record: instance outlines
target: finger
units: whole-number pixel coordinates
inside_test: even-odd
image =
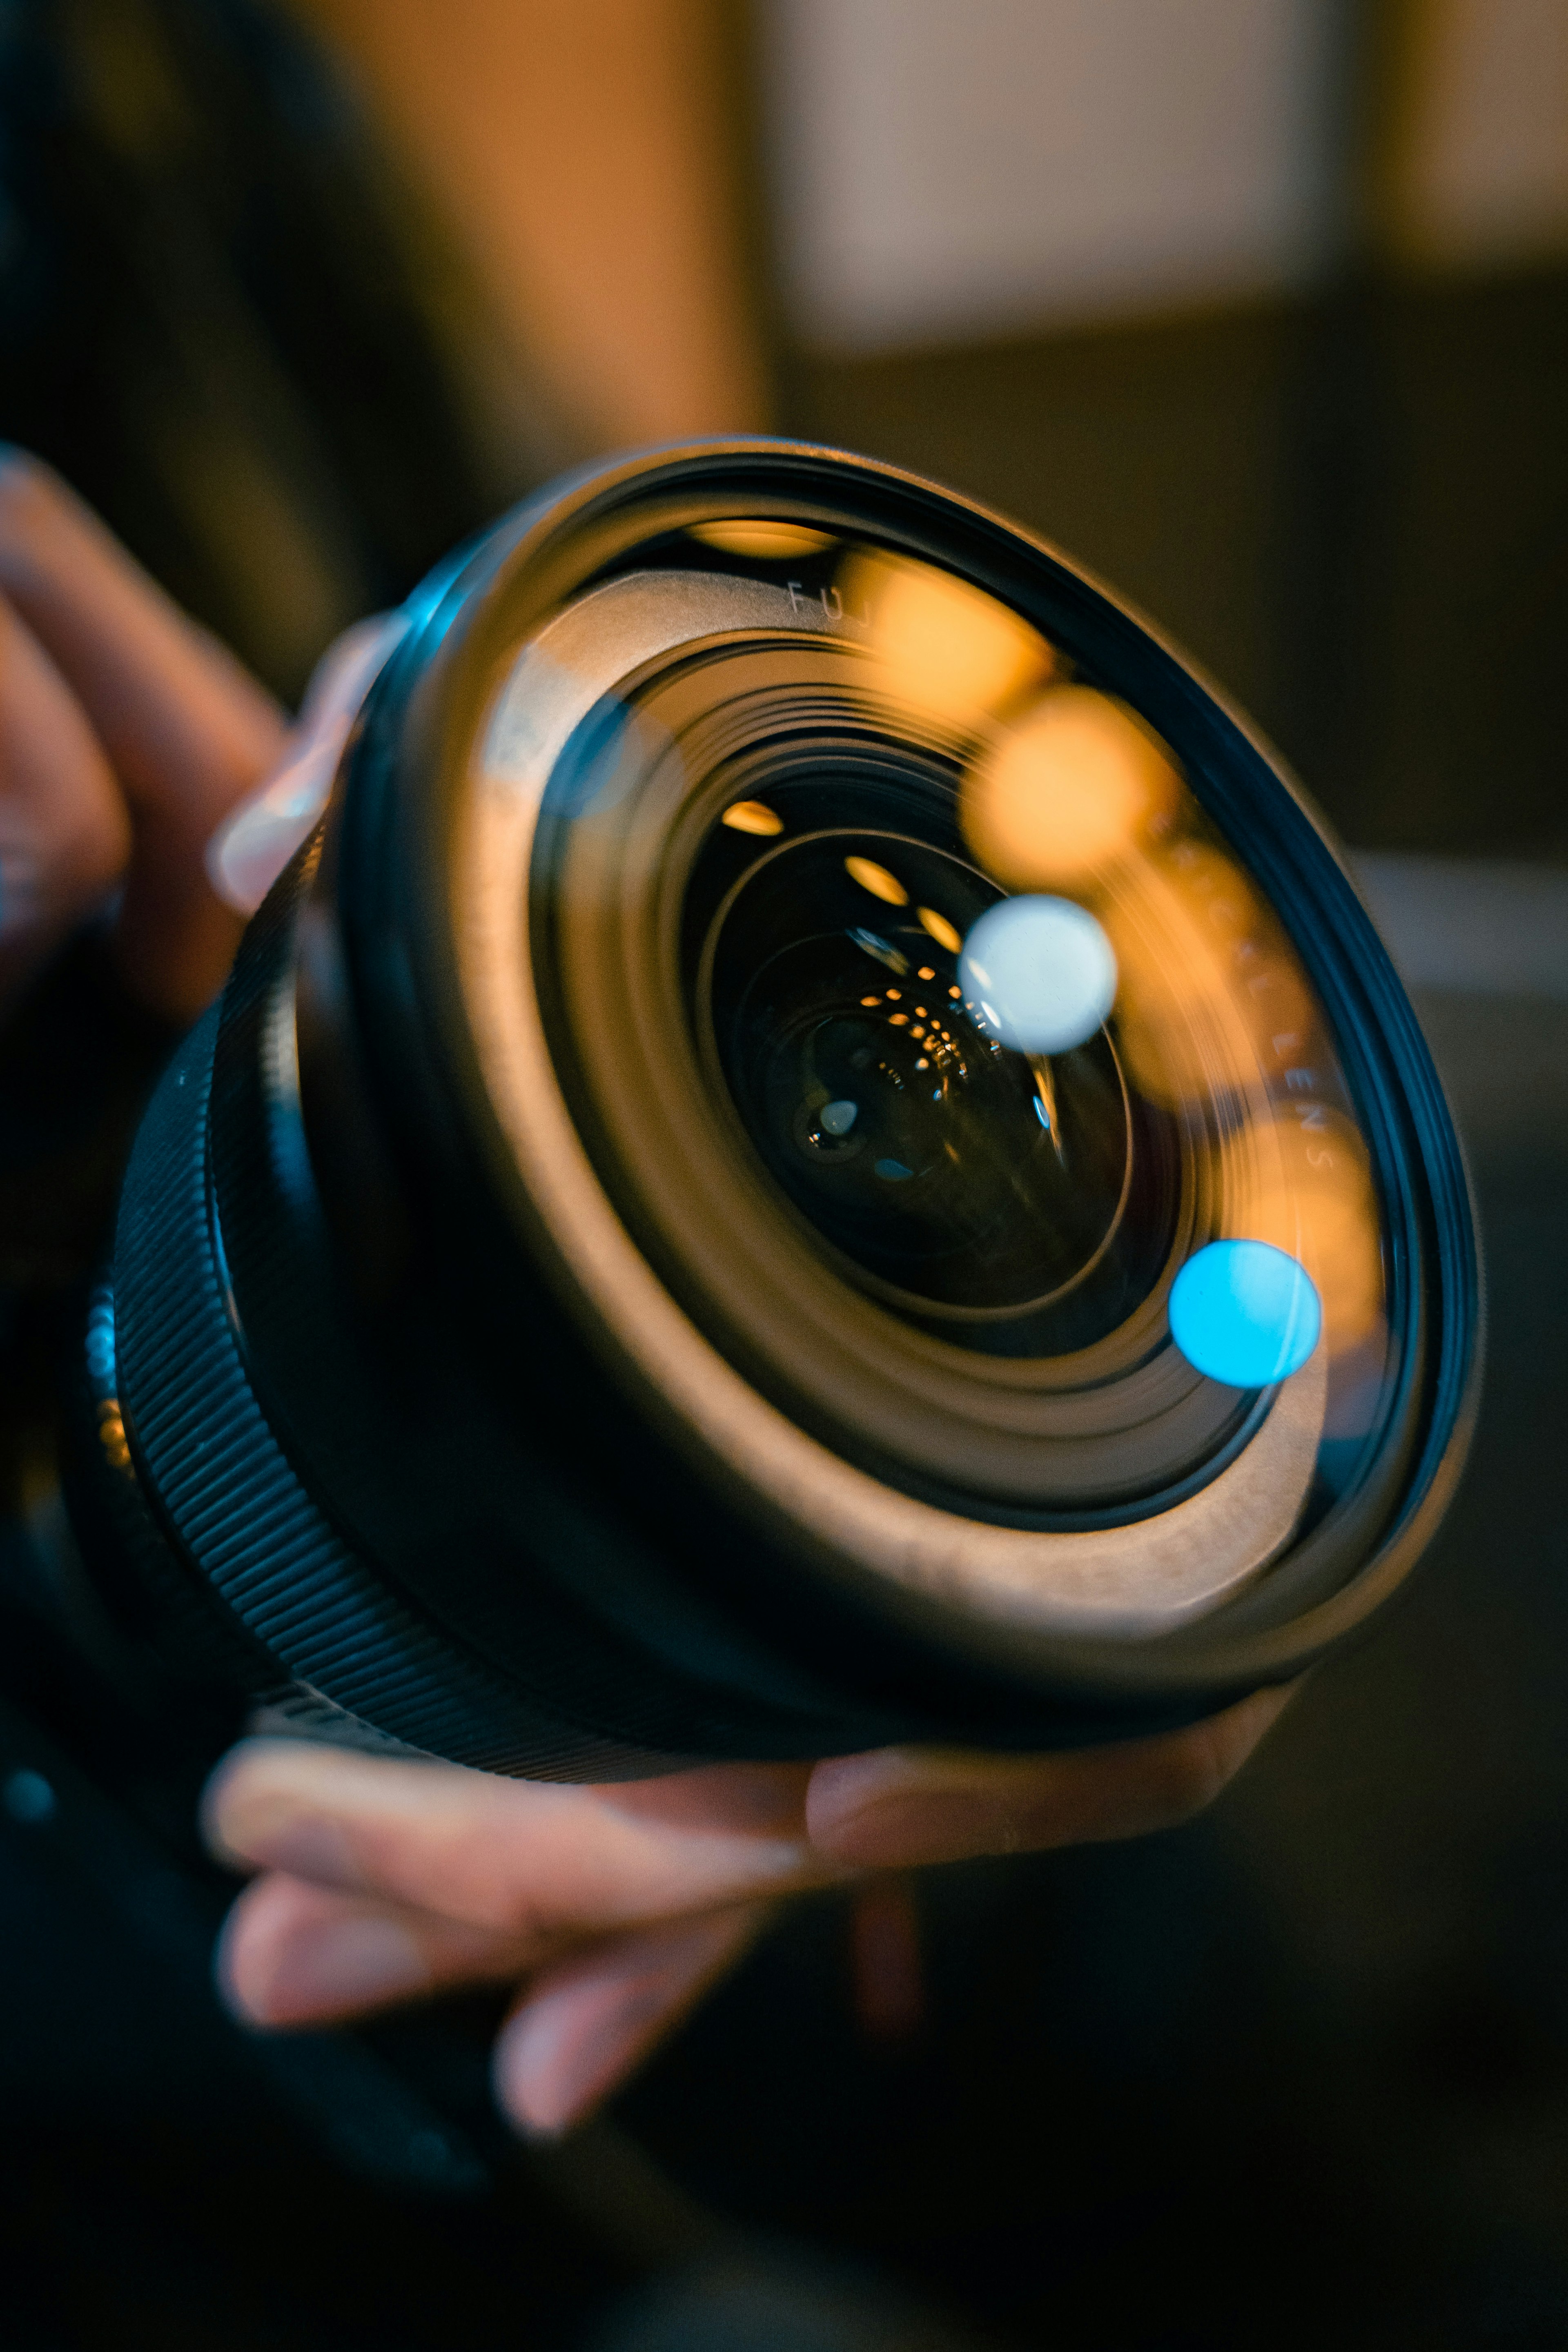
[[[1135,1742],[1039,1757],[983,1756],[965,1751],[896,1748],[826,1761],[816,1768],[807,1791],[806,1818],[813,1843],[824,1855],[847,1867],[906,1866],[1135,1835],[1178,1822],[1205,1806],[1237,1769],[1289,1701],[1289,1690],[1268,1690],[1188,1729]]]
[[[283,713],[231,654],[182,614],[56,476],[21,452],[0,457],[0,585],[77,697],[117,776],[130,810],[134,837],[120,928],[123,960],[133,982],[161,1009],[182,1018],[195,1013],[220,982],[238,934],[237,920],[213,896],[203,866],[204,846],[220,818],[280,758],[286,733]]]
[[[498,2102],[521,2130],[534,2137],[555,2137],[580,2120],[623,2082],[756,1937],[769,1916],[769,1906],[753,1904],[621,1937],[560,1963],[537,1978],[519,2001],[498,2040],[492,2069]]]
[[[124,868],[131,845],[130,827],[116,781],[81,708],[47,654],[8,604],[0,598],[0,997],[13,996],[29,973],[76,925],[105,900]]]
[[[374,1758],[305,1741],[255,1740],[232,1752],[209,1786],[204,1810],[209,1842],[233,1860],[400,1902],[516,1938],[522,1951],[551,1952],[563,1936],[595,1933],[824,1882],[838,1871],[812,1852],[804,1833],[805,1766],[720,1767],[621,1787],[595,1788],[525,1783],[445,1764]]]
[[[312,678],[285,763],[222,821],[205,852],[206,868],[215,894],[234,911],[248,916],[258,908],[274,881],[314,826],[328,800],[341,757],[364,695],[407,627],[405,614],[376,614],[351,628],[328,650]]]
[[[324,1889],[282,1873],[269,1873],[251,1883],[232,1906],[219,1941],[216,1964],[220,1990],[232,2011],[250,2023],[285,2027],[334,2021],[458,1986],[515,1981],[528,1964],[515,1939],[366,1896]]]

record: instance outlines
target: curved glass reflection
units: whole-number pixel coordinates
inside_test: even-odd
[[[550,969],[610,1168],[672,1282],[783,1398],[844,1428],[860,1412],[868,1448],[967,1479],[983,1428],[990,1493],[1110,1511],[1216,1476],[1291,1381],[1318,1432],[1317,1507],[1347,1482],[1384,1397],[1388,1351],[1382,1215],[1368,1147],[1325,1013],[1288,929],[1147,718],[999,598],[924,560],[764,517],[736,515],[669,533],[612,572],[593,661],[611,667],[612,615],[659,581],[658,636],[630,644],[625,685],[589,684],[547,791],[535,869],[550,871]],[[728,1198],[723,1230],[702,1226],[701,1202]]]

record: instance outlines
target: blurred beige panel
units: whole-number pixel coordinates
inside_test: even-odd
[[[1568,0],[1409,0],[1404,17],[1394,132],[1381,176],[1384,238],[1397,257],[1426,267],[1505,267],[1568,251]]]
[[[557,395],[578,445],[590,451],[762,423],[765,405],[759,341],[751,306],[731,159],[734,152],[722,0],[294,0],[300,14],[347,58]]]
[[[768,72],[777,236],[791,324],[806,345],[838,352],[909,349],[1248,299],[1311,282],[1331,257],[1337,221],[1332,160],[1341,13],[1323,0],[763,0],[759,20]]]

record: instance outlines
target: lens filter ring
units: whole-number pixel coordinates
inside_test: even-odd
[[[733,443],[659,456],[587,478],[529,519],[429,643],[415,691],[428,711],[401,754],[411,799],[425,760],[424,881],[402,840],[407,955],[479,1147],[574,1317],[594,1335],[619,1384],[737,1512],[860,1599],[1037,1677],[1152,1688],[1289,1671],[1399,1580],[1462,1447],[1473,1403],[1478,1314],[1474,1254],[1462,1171],[1425,1052],[1352,888],[1293,789],[1219,698],[1139,621],[1037,541],[929,485],[826,452]],[[899,1471],[885,1435],[858,1441],[853,1423],[876,1388],[862,1368],[870,1286],[835,1280],[861,1310],[819,1347],[813,1283],[781,1279],[793,1227],[763,1152],[716,1192],[689,1179],[692,1138],[718,1129],[679,940],[687,887],[716,817],[685,777],[674,797],[653,791],[659,736],[681,738],[652,704],[713,653],[846,665],[856,640],[851,585],[745,560],[695,566],[671,545],[750,512],[884,569],[902,593],[911,566],[971,588],[1056,646],[1078,707],[1042,689],[1017,735],[1128,709],[1179,759],[1194,804],[1211,824],[1152,860],[1157,887],[1110,936],[1150,998],[1193,937],[1207,956],[1237,902],[1240,926],[1224,951],[1259,957],[1251,979],[1309,972],[1311,1056],[1247,1082],[1245,1116],[1210,1118],[1180,1230],[1201,1247],[1243,1228],[1271,1248],[1273,1190],[1305,1198],[1297,1137],[1349,1169],[1373,1216],[1384,1336],[1368,1406],[1342,1441],[1321,1356],[1249,1397],[1236,1454],[1209,1453],[1194,1490],[1111,1496],[1098,1523],[1019,1525],[1021,1485],[998,1508],[966,1436],[963,1497]],[[1149,1020],[1118,1014],[1112,1044],[1147,1105],[1191,1124],[1205,1058],[1235,1045],[1201,1004],[1189,1024],[1197,1070],[1165,1099],[1150,1081]],[[1043,1398],[1076,1386],[997,1356],[968,1369],[1003,1450]],[[847,1379],[817,1415],[752,1312],[764,1305]],[[906,1387],[948,1376],[944,1339],[906,1320],[898,1378]],[[618,1064],[594,1042],[618,1033],[586,1011],[595,990],[659,1017],[661,1036],[629,1027]],[[535,855],[563,809],[573,839],[572,974],[563,981],[558,847]],[[1183,1251],[1173,1243],[1158,1283],[1130,1302],[1123,1334],[1143,1315],[1154,1362]],[[726,1254],[752,1187],[773,1230],[769,1250]],[[697,1122],[666,1074],[688,1051],[708,1108]],[[942,755],[953,732],[937,721],[907,730],[908,744]],[[812,697],[842,717],[844,692],[818,677]],[[652,1093],[676,1126],[671,1129],[642,1116]],[[756,785],[732,806],[773,805]]]
[[[559,755],[610,686],[619,687],[657,653],[660,631],[687,646],[700,593],[689,580],[675,583],[670,619],[648,612],[649,583],[632,580],[573,607],[529,652],[492,718],[458,855],[459,957],[487,1084],[527,1183],[581,1286],[651,1382],[737,1481],[879,1582],[937,1601],[962,1592],[966,1609],[1017,1632],[1165,1630],[1255,1573],[1282,1549],[1294,1528],[1321,1429],[1321,1388],[1313,1373],[1275,1402],[1257,1437],[1200,1489],[1141,1521],[1064,1531],[992,1524],[900,1492],[829,1449],[769,1402],[683,1312],[617,1214],[583,1137],[592,1119],[568,1105],[534,985],[534,963],[517,916],[530,903],[535,825]],[[582,898],[603,910],[622,905],[605,840],[587,835],[595,863]],[[728,584],[713,598],[713,619],[735,619]],[[710,1189],[681,1183],[691,1201],[712,1202]],[[784,611],[774,598],[763,610],[776,627]],[[627,997],[646,1005],[646,992],[634,982]],[[802,1300],[785,1296],[798,1324]],[[647,824],[665,830],[662,810]]]

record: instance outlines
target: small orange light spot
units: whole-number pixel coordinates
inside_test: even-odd
[[[925,1056],[921,1056],[917,1061],[915,1066],[917,1070],[926,1070],[929,1066],[929,1062]]]
[[[936,977],[934,968],[929,967],[920,967],[917,976],[923,981],[929,981]]]
[[[890,1015],[890,1025],[904,1025],[908,1024],[909,1015],[900,1013]]]
[[[690,526],[691,535],[704,543],[731,554],[761,561],[793,561],[820,552],[831,543],[828,534],[802,526],[764,519],[715,520]]]
[[[887,999],[895,1002],[900,1001],[902,992],[899,990],[889,988],[885,992]]]
[[[776,835],[784,830],[784,819],[761,801],[752,800],[732,804],[722,813],[721,822],[725,826],[744,834],[766,836]]]
[[[917,1023],[911,1026],[911,1035],[918,1038],[922,1038],[925,1034],[923,1026]]]
[[[922,926],[940,946],[955,954],[960,951],[962,941],[960,934],[948,919],[933,908],[923,907],[917,909],[919,919]]]
[[[879,1005],[882,1000],[873,994],[861,998],[860,1003],[863,1007],[876,1007]]]
[[[909,895],[906,889],[888,869],[867,857],[850,856],[845,859],[845,868],[854,881],[883,902],[896,906],[903,906],[909,904]]]
[[[949,997],[955,1000],[960,998],[962,993],[961,990],[957,985],[950,987],[948,992]]]

